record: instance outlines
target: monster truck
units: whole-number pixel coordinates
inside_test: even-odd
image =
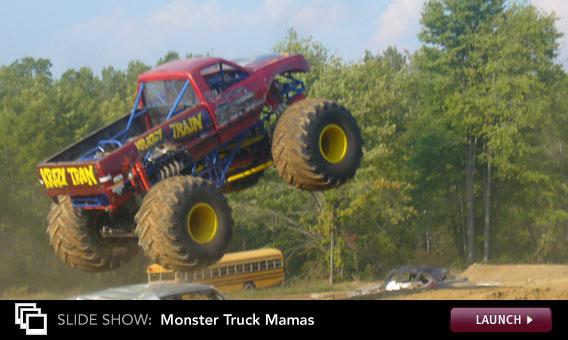
[[[305,190],[324,190],[338,186],[353,177],[360,163],[362,148],[360,131],[354,118],[346,108],[328,100],[304,98],[305,86],[295,75],[309,71],[308,63],[302,55],[269,55],[238,62],[217,58],[196,58],[166,63],[139,76],[137,95],[131,112],[54,155],[37,166],[40,182],[53,202],[48,215],[48,236],[58,257],[72,267],[93,272],[112,270],[129,260],[141,247],[146,255],[166,268],[178,270],[194,269],[215,262],[224,254],[232,235],[231,210],[223,193],[241,190],[256,184],[266,169],[273,165],[285,182]]]

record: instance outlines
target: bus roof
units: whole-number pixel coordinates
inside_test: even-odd
[[[230,263],[248,261],[252,261],[268,257],[281,257],[283,256],[282,252],[278,249],[274,248],[263,248],[254,250],[238,252],[228,253],[223,256],[219,261],[210,266],[215,266]],[[153,264],[147,267],[147,273],[157,273],[172,272],[172,270],[168,270],[157,264]]]
[[[230,253],[225,254],[216,264],[230,263],[234,262],[247,261],[251,261],[257,259],[268,257],[281,257],[282,253],[279,249],[273,248],[264,248],[260,249]]]

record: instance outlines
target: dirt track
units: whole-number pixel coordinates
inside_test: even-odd
[[[544,299],[568,299],[568,265],[482,265],[476,264],[471,266],[465,271],[459,275],[466,278],[473,283],[487,285],[494,285],[498,287],[486,287],[464,288],[442,289],[394,294],[389,294],[377,298],[398,299],[454,299],[458,300],[465,299],[529,299],[533,300]]]
[[[381,289],[383,282],[351,282],[338,285],[336,290],[314,293],[292,293],[283,288],[268,289],[250,293],[235,293],[228,297],[236,299],[284,299],[288,300],[321,299],[361,299],[452,300],[547,300],[568,300],[568,265],[486,265],[474,264],[457,276],[468,279],[455,287],[430,290],[401,291],[387,292]],[[369,289],[369,293],[361,295],[357,293]],[[378,288],[378,292],[370,292]]]
[[[381,291],[383,282],[348,282],[336,285],[332,290],[322,289],[322,285],[307,286],[303,283],[290,287],[277,287],[248,292],[242,291],[226,295],[231,299],[289,299],[293,300],[326,299],[345,299],[349,298],[362,299],[388,299],[465,300],[509,300],[513,299],[546,300],[568,300],[568,265],[483,265],[475,264],[457,276],[468,279],[467,287],[451,288],[443,288],[432,290],[424,290],[389,292]],[[31,295],[27,293],[17,293],[1,295],[0,298],[15,299],[28,299],[65,298],[70,297],[50,294]],[[353,295],[358,292],[376,289],[380,292],[367,295]],[[472,287],[475,283],[478,287]]]

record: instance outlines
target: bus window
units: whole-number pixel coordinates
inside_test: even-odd
[[[173,276],[174,281],[189,282],[202,282],[222,287],[228,291],[243,288],[245,283],[253,283],[258,288],[262,288],[277,285],[283,282],[285,274],[283,270],[284,264],[281,252],[276,249],[261,249],[236,253],[225,260],[221,259],[213,266],[201,269],[184,272],[177,272],[164,269],[149,268],[147,271],[150,282],[157,280],[165,280],[169,276]]]
[[[187,275],[186,273],[176,272],[174,274],[174,281],[188,281],[187,279]]]

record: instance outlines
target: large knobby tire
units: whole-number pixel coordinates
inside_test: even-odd
[[[83,211],[73,208],[72,203],[69,197],[59,197],[59,204],[52,204],[48,217],[48,223],[47,232],[49,236],[51,245],[54,249],[58,257],[71,267],[91,272],[101,272],[116,269],[131,259],[138,252],[138,246],[135,239],[103,239],[100,233],[100,228],[104,225],[112,224],[112,220],[106,211]]]
[[[281,177],[287,182],[301,189],[315,191],[337,187],[353,177],[360,164],[362,153],[362,140],[360,130],[355,119],[349,111],[341,105],[322,99],[305,99],[288,107],[277,123],[274,133],[272,147],[272,154],[275,166]]]
[[[137,223],[136,233],[139,239],[139,243],[147,256],[166,268],[183,271],[200,268],[215,262],[222,257],[229,244],[232,234],[232,225],[231,210],[224,196],[209,182],[203,179],[189,176],[176,176],[164,180],[154,185],[145,197],[135,218]]]

